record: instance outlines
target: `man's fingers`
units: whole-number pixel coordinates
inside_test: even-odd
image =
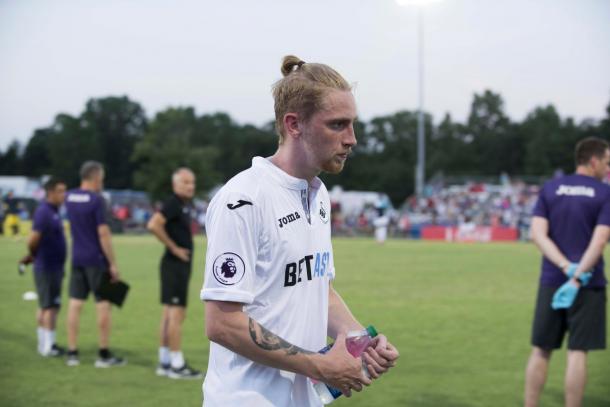
[[[377,343],[373,345],[376,350],[381,349],[385,349],[387,346],[388,342],[386,336],[382,334],[380,334],[375,338]]]
[[[370,364],[367,364],[367,369],[370,376],[374,379],[378,379],[381,375],[381,374],[377,372],[374,366]]]
[[[185,249],[180,249],[178,253],[178,257],[185,262],[188,262],[190,258],[189,253],[190,253],[189,250]]]
[[[398,351],[393,345],[388,342],[388,344],[386,348],[378,351],[378,354],[387,360],[392,362],[398,359],[400,355]]]
[[[386,359],[382,356],[380,354],[377,350],[372,348],[368,348],[362,355],[366,354],[367,355],[380,365],[384,363]]]
[[[377,354],[374,350],[371,349],[366,351],[362,356],[369,369],[369,373],[375,372],[376,373],[384,373],[388,369],[385,365],[386,361]],[[375,357],[370,354],[373,352],[375,352]]]
[[[372,385],[372,380],[363,373],[365,372],[363,372],[360,379],[359,378],[359,383],[363,384],[364,385],[369,386],[371,383]]]

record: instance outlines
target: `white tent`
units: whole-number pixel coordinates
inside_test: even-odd
[[[15,197],[22,198],[30,198],[38,200],[44,198],[44,194],[43,181],[36,178],[30,178],[23,176],[0,176],[0,194],[3,196],[12,191]]]
[[[341,207],[341,212],[346,215],[356,215],[362,212],[365,207],[379,207],[381,206],[387,209],[393,209],[389,198],[387,194],[381,192],[367,191],[345,191],[339,186],[334,186],[329,193],[330,200],[334,203],[338,203]]]

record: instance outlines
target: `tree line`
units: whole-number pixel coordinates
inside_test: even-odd
[[[104,163],[106,170],[106,187],[118,189],[144,189],[156,200],[170,191],[170,173],[179,166],[189,166],[197,175],[198,191],[207,191],[250,166],[252,156],[269,156],[277,149],[277,138],[272,120],[261,127],[238,123],[225,113],[197,115],[193,107],[171,107],[148,119],[142,106],[126,96],[89,99],[81,115],[75,116],[59,113],[49,127],[36,129],[25,146],[15,141],[0,153],[0,174],[36,177],[47,174],[61,177],[71,186],[79,185],[78,170],[83,161],[92,159]],[[521,122],[512,121],[505,112],[502,96],[489,90],[474,95],[467,120],[463,123],[454,121],[448,113],[436,125],[431,115],[425,113],[426,145],[426,179],[444,175],[459,176],[494,176],[504,173],[514,176],[551,176],[556,170],[573,171],[573,149],[576,142],[584,137],[595,136],[610,140],[610,102],[602,119],[577,122],[569,117],[563,119],[552,105],[534,108]],[[338,184],[346,189],[385,191],[396,205],[413,193],[417,148],[417,111],[400,111],[393,114],[357,122],[355,127],[358,143],[343,172],[337,176],[322,176],[328,187]]]

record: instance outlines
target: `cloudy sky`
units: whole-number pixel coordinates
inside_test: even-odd
[[[307,1],[237,0],[106,0],[102,1],[42,0],[0,0],[0,149],[4,149],[13,138],[26,143],[35,128],[49,125],[57,113],[79,114],[88,98],[123,94],[142,104],[149,116],[169,106],[194,106],[199,114],[224,110],[241,123],[261,124],[273,118],[270,85],[279,78],[281,56],[292,53],[306,61],[327,63],[340,71],[354,86],[360,115],[363,119],[417,107],[417,8],[400,6],[393,0],[311,0]],[[425,108],[438,120],[448,111],[456,120],[464,120],[474,93],[489,88],[503,95],[509,116],[519,121],[536,106],[553,103],[563,116],[601,119],[610,100],[610,0],[446,0],[431,3],[424,8],[425,68]]]

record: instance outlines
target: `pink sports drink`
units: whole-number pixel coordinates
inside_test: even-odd
[[[346,340],[346,346],[347,350],[351,355],[355,357],[359,357],[370,344],[373,338],[368,329],[361,331],[351,331],[347,333]],[[371,327],[373,330],[375,329]]]
[[[364,330],[354,331],[348,332],[346,338],[346,348],[349,353],[356,358],[360,357],[365,350],[370,346],[373,339],[378,334],[375,328],[371,325]],[[329,404],[342,395],[341,391],[335,388],[329,386],[322,382],[312,380],[316,392],[324,404]],[[322,354],[327,353],[335,343],[331,343],[317,352]],[[362,366],[363,373],[369,378],[371,378],[363,361]]]

